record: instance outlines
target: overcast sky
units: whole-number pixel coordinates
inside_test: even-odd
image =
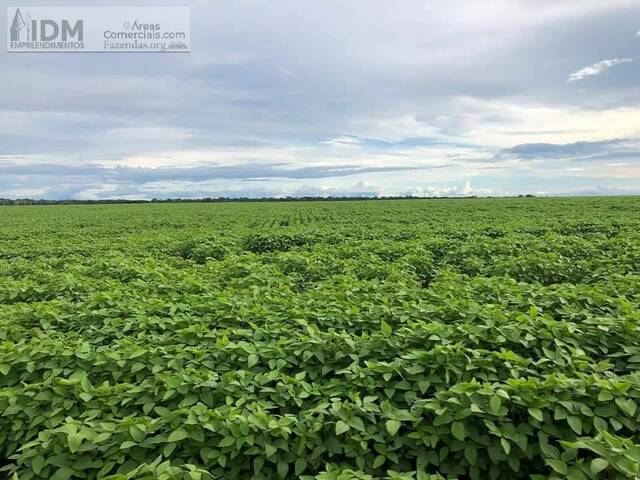
[[[191,54],[6,54],[6,31],[0,37],[0,197],[77,198],[145,198],[223,196],[453,194],[586,193],[640,193],[640,2],[636,0],[517,0],[455,1],[395,0],[153,1],[126,1],[107,5],[191,6]],[[6,28],[6,8],[1,7],[0,27]],[[51,4],[88,5],[92,2],[66,1]],[[43,5],[47,2],[22,1],[21,5]]]

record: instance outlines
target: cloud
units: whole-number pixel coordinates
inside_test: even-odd
[[[247,163],[247,164],[229,166],[221,165],[211,165],[188,167],[164,167],[158,168],[118,166],[114,168],[109,168],[98,165],[90,165],[81,166],[50,164],[16,164],[0,165],[0,175],[7,176],[55,176],[78,177],[93,177],[107,181],[118,182],[133,182],[142,184],[151,182],[166,181],[178,182],[182,181],[199,182],[212,179],[249,180],[280,179],[319,179],[333,177],[344,177],[348,176],[384,172],[392,172],[425,169],[418,166],[389,166],[385,167],[350,165],[316,166],[312,167],[286,168],[278,164],[267,165]]]
[[[304,4],[295,0],[282,0],[273,5],[255,0],[210,3],[203,0],[183,0],[192,10],[193,53],[168,57],[152,55],[39,55],[35,58],[0,53],[0,196],[29,194],[86,197],[101,195],[206,195],[212,192],[283,195],[305,188],[315,191],[402,192],[414,184],[417,188],[452,189],[477,176],[483,176],[482,188],[517,192],[533,176],[562,177],[574,159],[590,160],[581,175],[600,173],[605,164],[633,164],[636,147],[632,144],[591,145],[570,155],[570,144],[640,136],[640,91],[637,87],[640,62],[632,62],[604,81],[590,82],[588,93],[573,83],[612,66],[605,63],[581,69],[568,86],[566,74],[597,59],[621,63],[638,56],[634,39],[640,8],[638,0],[576,0],[539,2],[504,0],[401,2],[391,10],[386,0],[327,1]],[[609,167],[616,175],[640,178],[632,165]],[[576,178],[563,180],[567,189],[575,187]],[[551,144],[542,146],[508,150],[524,144]],[[68,5],[83,5],[82,0],[67,0]],[[137,0],[137,4],[150,6],[152,0]],[[362,181],[376,186],[353,186]]]
[[[582,141],[564,144],[544,143],[529,143],[516,145],[512,147],[500,150],[498,156],[512,156],[524,160],[553,159],[583,159],[598,155],[605,153],[613,154],[615,152],[624,153],[617,150],[622,146],[627,144],[629,140],[619,139],[612,139],[603,141]],[[640,156],[640,149],[635,153]]]
[[[553,195],[570,196],[611,196],[640,195],[640,188],[618,188],[599,185],[585,189],[579,189],[561,192]]]
[[[543,101],[521,96],[514,96],[492,99],[464,96],[453,99],[446,116],[442,115],[434,118],[437,126],[461,144],[478,149],[484,147],[488,149],[498,147],[507,148],[515,143],[571,143],[585,140],[592,141],[600,141],[615,138],[637,137],[640,132],[640,108],[628,102],[636,93],[628,93],[626,102],[618,106],[610,97],[603,99],[594,98],[595,92],[590,91],[588,100],[592,103],[583,106],[563,98],[552,101]]]
[[[607,59],[582,68],[570,74],[567,80],[568,83],[580,81],[589,76],[599,75],[610,68],[616,65],[633,62],[637,60],[637,58],[615,58],[611,59]]]
[[[353,146],[362,144],[358,137],[347,135],[342,135],[340,136],[334,137],[327,140],[321,141],[320,144],[335,146]]]
[[[290,195],[296,197],[310,196],[315,197],[355,197],[372,198],[384,196],[384,190],[380,187],[370,182],[364,181],[360,181],[353,185],[343,187],[316,185],[305,185],[293,191]]]
[[[508,196],[509,193],[489,188],[476,188],[472,187],[471,182],[467,180],[464,185],[460,185],[440,187],[412,187],[406,190],[403,195],[415,197],[464,197],[477,196],[481,197],[494,196]]]
[[[59,200],[80,198],[97,199],[138,199],[197,198],[246,198],[325,197],[343,197],[372,198],[385,196],[382,188],[368,181],[360,181],[353,184],[347,184],[342,186],[309,184],[305,183],[294,189],[275,186],[244,186],[240,188],[226,188],[220,185],[201,184],[158,184],[148,185],[107,183],[89,188],[84,188],[80,186],[56,186],[48,189],[42,193],[47,198]]]

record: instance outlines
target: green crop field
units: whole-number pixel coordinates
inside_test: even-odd
[[[8,478],[21,479],[379,479],[602,479],[637,478],[640,456],[640,198],[614,198],[418,200],[318,202],[38,206],[0,207],[0,461]]]

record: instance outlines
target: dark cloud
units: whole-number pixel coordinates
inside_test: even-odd
[[[607,159],[640,156],[640,149],[634,147],[629,140],[621,139],[611,139],[611,140],[588,142],[590,141],[582,141],[565,144],[541,143],[529,143],[516,145],[510,148],[500,150],[498,157],[502,156],[515,157],[524,160],[557,159]]]
[[[285,168],[280,164],[246,164],[231,166],[214,165],[210,166],[145,168],[141,167],[125,167],[121,166],[110,168],[91,164],[83,166],[48,164],[10,164],[0,166],[0,175],[6,176],[67,177],[91,177],[113,182],[132,182],[141,184],[160,181],[187,182],[198,182],[219,179],[248,180],[279,179],[317,179],[335,177],[343,177],[363,174],[427,169],[427,167],[392,166],[386,167],[347,165],[292,168]]]
[[[640,195],[640,188],[618,188],[603,186],[594,186],[593,188],[574,190],[567,192],[558,193],[558,195],[567,196],[613,196]]]

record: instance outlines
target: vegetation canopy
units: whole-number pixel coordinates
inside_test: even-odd
[[[639,198],[612,198],[417,200],[330,202],[24,206],[0,208],[0,462],[9,479],[71,479],[303,479],[307,480],[394,479],[620,479],[637,477],[640,463],[640,235]]]

